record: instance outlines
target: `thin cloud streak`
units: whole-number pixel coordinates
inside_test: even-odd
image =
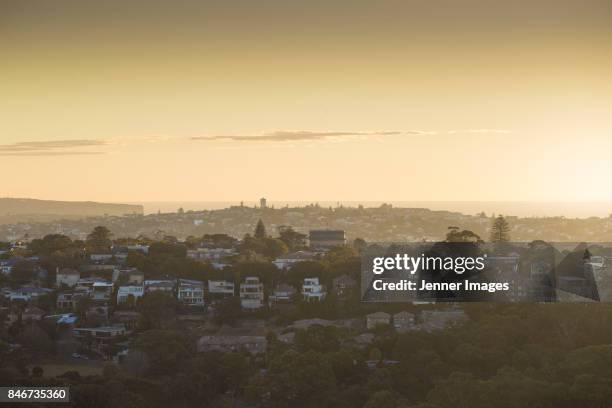
[[[509,134],[513,131],[502,129],[464,129],[462,130],[448,130],[444,131],[424,130],[392,131],[286,131],[276,131],[250,135],[220,135],[191,137],[191,141],[207,141],[224,140],[240,142],[284,142],[307,141],[315,141],[324,140],[335,141],[357,137],[363,138],[366,137],[391,136],[414,135],[419,136],[423,135],[464,134]]]
[[[93,151],[63,151],[65,152],[60,151],[52,152],[53,151],[45,152],[12,152],[6,153],[0,151],[0,156],[67,156],[90,155],[102,155],[106,154],[105,152]]]
[[[70,150],[75,148],[108,146],[110,142],[105,140],[85,139],[74,139],[72,140],[36,141],[22,142],[0,145],[0,156],[60,156],[91,155],[104,154],[104,152],[98,151],[78,151]]]
[[[226,140],[237,141],[274,142],[309,141],[339,139],[343,139],[355,137],[382,136],[391,136],[403,134],[407,132],[393,131],[337,131],[275,131],[273,132],[268,132],[256,135],[222,135],[208,136],[192,137],[191,140],[198,141]]]

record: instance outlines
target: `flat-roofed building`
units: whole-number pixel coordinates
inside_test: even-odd
[[[344,230],[310,230],[309,233],[309,244],[311,249],[318,250],[325,250],[330,249],[334,247],[342,246],[346,245],[346,235]]]
[[[257,277],[246,277],[244,281],[240,286],[240,293],[241,307],[245,309],[254,309],[261,308],[264,304],[264,286]]]

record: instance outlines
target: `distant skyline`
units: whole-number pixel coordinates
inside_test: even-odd
[[[612,2],[593,0],[492,1],[488,0],[372,1],[190,0],[166,1],[8,0],[0,3],[0,88],[0,170],[3,174],[2,196],[116,202],[255,200],[263,195],[283,201],[611,201],[612,151]]]

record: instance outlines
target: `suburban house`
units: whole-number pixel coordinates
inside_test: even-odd
[[[174,290],[175,286],[175,282],[168,280],[145,280],[144,283],[144,290],[146,294],[151,292],[158,291],[166,292],[171,294]]]
[[[238,254],[234,248],[198,248],[196,249],[187,251],[187,257],[193,259],[202,261],[217,262],[222,262],[227,258]]]
[[[74,310],[79,300],[83,298],[89,297],[89,292],[62,292],[58,294],[56,302],[56,308],[64,310]]]
[[[135,268],[126,268],[122,269],[116,268],[113,271],[112,281],[115,282],[120,278],[126,279],[128,284],[142,285],[144,281],[144,273]]]
[[[246,277],[244,282],[240,286],[240,293],[241,307],[245,309],[254,309],[261,308],[264,304],[264,286],[257,277]]]
[[[311,249],[316,250],[327,250],[338,246],[342,246],[346,245],[346,236],[345,231],[341,230],[310,230],[309,233],[309,245]]]
[[[17,289],[9,290],[5,293],[5,297],[12,302],[13,301],[21,301],[28,302],[41,296],[52,292],[52,290],[47,288],[43,288],[30,286],[25,286]]]
[[[140,298],[144,295],[144,287],[141,285],[128,285],[124,286],[119,286],[117,293],[117,304],[123,303],[127,301],[131,295],[135,301]]]
[[[72,330],[74,337],[81,341],[81,343],[91,349],[102,351],[107,346],[123,338],[127,333],[125,326],[121,325],[115,326],[103,326],[92,328],[74,328]]]
[[[229,295],[233,296],[235,293],[235,286],[234,282],[222,280],[209,280],[208,283],[208,290],[210,294]]]
[[[288,284],[281,283],[281,284],[275,286],[272,293],[269,297],[269,303],[284,302],[290,302],[294,296],[298,291],[292,286]]]
[[[95,282],[92,286],[91,296],[94,301],[103,302],[108,302],[112,294],[113,288],[113,284],[109,282]]]
[[[204,306],[204,283],[200,281],[181,279],[180,278],[178,288],[178,300],[186,305],[193,306]]]
[[[59,288],[63,285],[70,287],[74,287],[77,285],[80,278],[80,272],[76,271],[77,270],[65,268],[57,271],[56,276],[56,284]]]
[[[307,251],[299,251],[291,253],[280,256],[273,261],[273,264],[282,270],[285,269],[289,269],[296,263],[300,262],[309,261],[315,259],[315,253]]]
[[[326,296],[326,291],[324,285],[320,284],[319,278],[305,278],[302,287],[301,293],[305,301],[319,301],[323,300]]]
[[[366,325],[367,329],[373,329],[377,327],[375,326],[382,325],[389,325],[391,320],[391,315],[387,313],[383,312],[377,312],[366,315]]]

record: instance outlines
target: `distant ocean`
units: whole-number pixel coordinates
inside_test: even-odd
[[[427,208],[433,210],[444,210],[473,215],[484,211],[487,215],[496,214],[524,217],[539,217],[562,216],[569,218],[607,217],[612,213],[612,202],[524,202],[520,201],[510,202],[478,201],[332,201],[270,201],[266,204],[278,208],[286,206],[295,207],[317,203],[323,207],[335,207],[341,205],[348,207],[356,207],[360,205],[367,207],[377,207],[384,203],[391,204],[395,207],[414,208]],[[144,206],[145,214],[161,212],[175,212],[182,207],[185,211],[194,210],[210,210],[227,208],[231,206],[240,205],[240,201],[169,201],[165,202],[136,202],[128,204],[140,204]],[[244,205],[252,207],[260,205],[258,201],[244,201]]]

